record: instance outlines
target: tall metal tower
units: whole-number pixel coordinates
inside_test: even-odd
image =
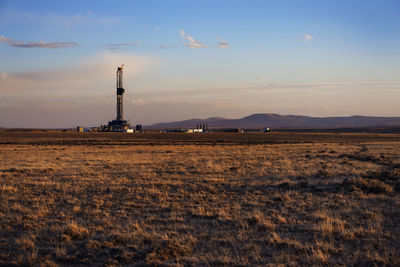
[[[129,126],[130,128],[130,123],[126,120],[124,120],[123,113],[123,95],[125,90],[123,87],[123,66],[125,65],[121,65],[121,66],[117,68],[116,76],[117,98],[117,103],[116,107],[117,111],[116,119],[111,121],[109,121],[108,125],[104,127],[103,131],[115,131],[119,132],[128,130]]]
[[[123,95],[124,91],[123,84],[123,66],[125,65],[120,65],[122,66],[117,68],[116,78],[117,96],[117,115],[116,120],[118,121],[122,121],[123,119]]]

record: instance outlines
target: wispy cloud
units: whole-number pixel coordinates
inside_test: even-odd
[[[161,49],[169,49],[176,48],[179,46],[175,45],[168,45],[162,44],[158,47]]]
[[[223,40],[219,38],[217,38],[218,43],[217,46],[218,48],[223,49],[227,49],[231,48],[229,46],[229,42]]]
[[[258,81],[264,81],[268,80],[268,77],[265,75],[261,75],[263,76],[257,76],[255,79]]]
[[[189,42],[183,42],[183,46],[184,45],[188,47],[193,49],[202,48],[207,48],[207,46],[201,42],[197,40],[196,40],[191,36],[187,35],[183,29],[181,29],[180,32],[181,37]]]
[[[8,79],[8,75],[7,72],[4,72],[0,74],[0,79]]]
[[[312,39],[313,41],[313,36],[311,35],[305,34],[304,33],[303,38],[297,38],[298,41],[307,42],[311,41]]]
[[[156,26],[155,29],[157,31],[159,31],[160,27],[158,26]]]
[[[66,48],[79,46],[79,44],[75,42],[45,42],[41,40],[38,42],[29,42],[25,43],[20,41],[16,41],[12,39],[8,38],[4,36],[0,36],[0,42],[7,43],[9,46],[21,48],[45,48],[49,49]]]
[[[58,14],[54,13],[48,14],[40,14],[28,12],[20,10],[12,9],[7,9],[0,15],[0,22],[9,24],[22,22],[27,23],[40,23],[44,25],[60,26],[69,28],[74,27],[86,27],[93,26],[112,25],[120,23],[122,19],[116,16],[116,17],[96,15],[94,11],[88,11],[84,13],[74,14]]]
[[[17,72],[9,71],[0,73],[0,93],[19,94],[23,91],[30,91],[40,93],[55,93],[53,92],[68,94],[84,89],[89,91],[94,89],[99,90],[105,89],[109,86],[108,81],[113,81],[115,67],[124,64],[126,71],[125,75],[128,80],[141,74],[160,62],[157,58],[127,53],[115,53],[107,51],[80,58],[69,65],[58,68],[49,68],[37,69],[35,68],[21,72]]]
[[[132,46],[138,46],[142,43],[139,39],[139,41],[132,43],[123,43],[107,44],[103,46],[111,50],[121,49]]]

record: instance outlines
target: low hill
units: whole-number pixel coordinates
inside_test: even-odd
[[[209,128],[258,128],[262,127],[279,128],[325,128],[348,127],[381,127],[400,126],[400,117],[382,117],[360,116],[334,117],[316,117],[292,115],[266,114],[254,114],[249,116],[237,119],[229,119],[216,117],[212,117],[207,119],[194,119],[163,123],[159,123],[145,127],[151,129],[191,128],[195,128],[199,124],[207,124]]]

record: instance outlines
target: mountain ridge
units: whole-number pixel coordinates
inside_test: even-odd
[[[395,126],[400,126],[400,117],[391,117],[369,116],[356,115],[348,116],[322,117],[315,117],[300,115],[282,115],[274,113],[258,113],[236,119],[230,119],[219,117],[212,117],[205,119],[200,119],[196,118],[192,119],[153,124],[145,127],[151,129],[185,128],[196,128],[198,124],[207,124],[209,128],[258,128],[262,127],[279,128],[325,128],[346,127]]]

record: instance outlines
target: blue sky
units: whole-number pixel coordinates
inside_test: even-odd
[[[257,0],[148,1],[0,1],[0,127],[72,127],[78,125],[99,125],[115,117],[115,72],[118,65],[125,64],[125,114],[132,122],[146,124],[199,117],[220,116],[234,118],[256,113],[272,113],[320,116],[370,115],[385,116],[400,116],[400,1],[343,1]]]

